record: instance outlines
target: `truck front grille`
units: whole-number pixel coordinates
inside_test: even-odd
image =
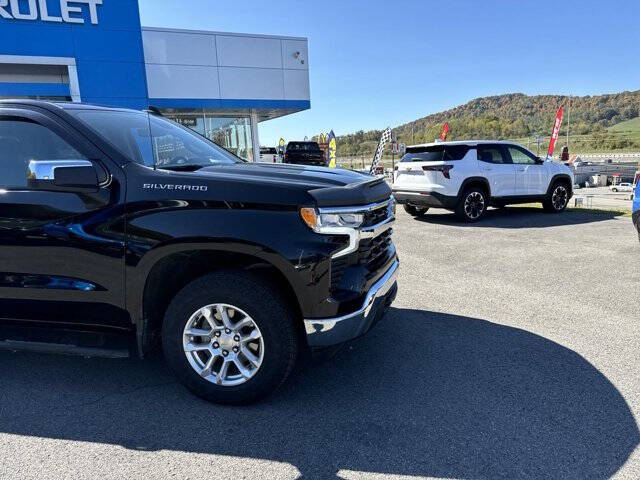
[[[387,264],[394,251],[391,224],[394,220],[394,201],[392,197],[386,201],[373,205],[362,207],[345,207],[327,211],[326,213],[334,213],[346,211],[357,213],[362,213],[364,217],[363,225],[361,225],[356,248],[351,247],[350,253],[344,252],[334,257],[331,262],[331,291],[345,293],[358,294],[362,292],[366,284],[379,274],[381,269]]]
[[[392,243],[392,229],[388,229],[377,237],[370,239],[365,239],[361,240],[358,252],[358,264],[365,266],[369,272],[374,273],[378,271],[383,266],[387,259],[389,250]]]
[[[368,211],[364,215],[364,220],[363,227],[368,227],[372,226],[377,225],[388,219],[393,213],[388,205],[383,204],[381,207]]]
[[[331,291],[335,291],[339,289],[344,273],[346,269],[350,264],[350,260],[349,256],[344,256],[332,260],[331,267]]]
[[[361,240],[358,250],[352,254],[333,259],[331,263],[331,290],[335,291],[346,288],[343,283],[343,279],[347,279],[347,284],[353,286],[353,280],[360,279],[360,281],[366,281],[376,275],[387,262],[392,248],[392,229],[389,229],[374,238]]]

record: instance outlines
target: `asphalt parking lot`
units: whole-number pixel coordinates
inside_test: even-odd
[[[214,406],[194,398],[168,374],[162,363],[133,360],[103,360],[0,352],[0,478],[199,478],[342,478],[346,479],[427,478],[556,478],[561,479],[640,478],[640,331],[637,327],[640,309],[640,245],[629,218],[603,213],[570,212],[550,216],[537,209],[510,208],[491,211],[482,223],[472,226],[457,224],[449,213],[436,213],[418,221],[399,211],[395,237],[402,263],[399,298],[383,324],[324,363],[299,368],[286,386],[263,404],[240,408]]]

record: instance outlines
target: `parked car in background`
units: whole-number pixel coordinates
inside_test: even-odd
[[[317,142],[306,141],[304,142],[290,142],[287,144],[284,156],[283,163],[305,165],[324,166],[328,166],[326,155],[320,148]]]
[[[403,204],[406,211],[416,217],[425,214],[429,208],[442,208],[455,211],[460,219],[467,222],[474,222],[481,219],[489,206],[501,207],[509,204],[541,202],[547,212],[563,212],[573,194],[574,177],[573,170],[561,163],[541,159],[520,145],[511,142],[485,141],[456,141],[458,142],[434,143],[407,147],[406,153],[397,166],[392,189],[398,203]]]
[[[615,185],[612,185],[609,187],[612,192],[633,192],[634,188],[632,184],[630,183],[623,182]]]
[[[85,356],[128,356],[128,344],[142,356],[162,348],[167,365],[187,388],[207,400],[229,404],[253,402],[269,394],[287,379],[300,353],[335,346],[364,334],[382,318],[396,296],[399,263],[392,238],[395,208],[387,182],[344,169],[258,164],[244,161],[187,128],[153,113],[72,103],[54,103],[25,100],[1,100],[0,105],[0,206],[3,212],[0,233],[0,349],[64,353]],[[126,347],[113,349],[109,341],[118,337]]]
[[[270,147],[260,147],[260,162],[267,163],[280,163],[280,158],[276,148]]]

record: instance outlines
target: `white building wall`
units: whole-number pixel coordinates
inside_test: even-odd
[[[310,100],[308,51],[307,40],[303,38],[280,37],[148,28],[143,28],[143,42],[149,94],[149,98],[172,98],[250,100]]]
[[[218,73],[218,67],[187,65],[147,64],[146,69],[149,98],[202,99],[215,99],[220,98],[220,91]]]

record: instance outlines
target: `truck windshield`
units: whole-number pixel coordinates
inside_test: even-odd
[[[195,169],[213,165],[240,163],[244,161],[195,132],[167,119],[143,112],[103,110],[73,110],[68,111],[106,140],[124,156],[142,165],[161,168]]]

